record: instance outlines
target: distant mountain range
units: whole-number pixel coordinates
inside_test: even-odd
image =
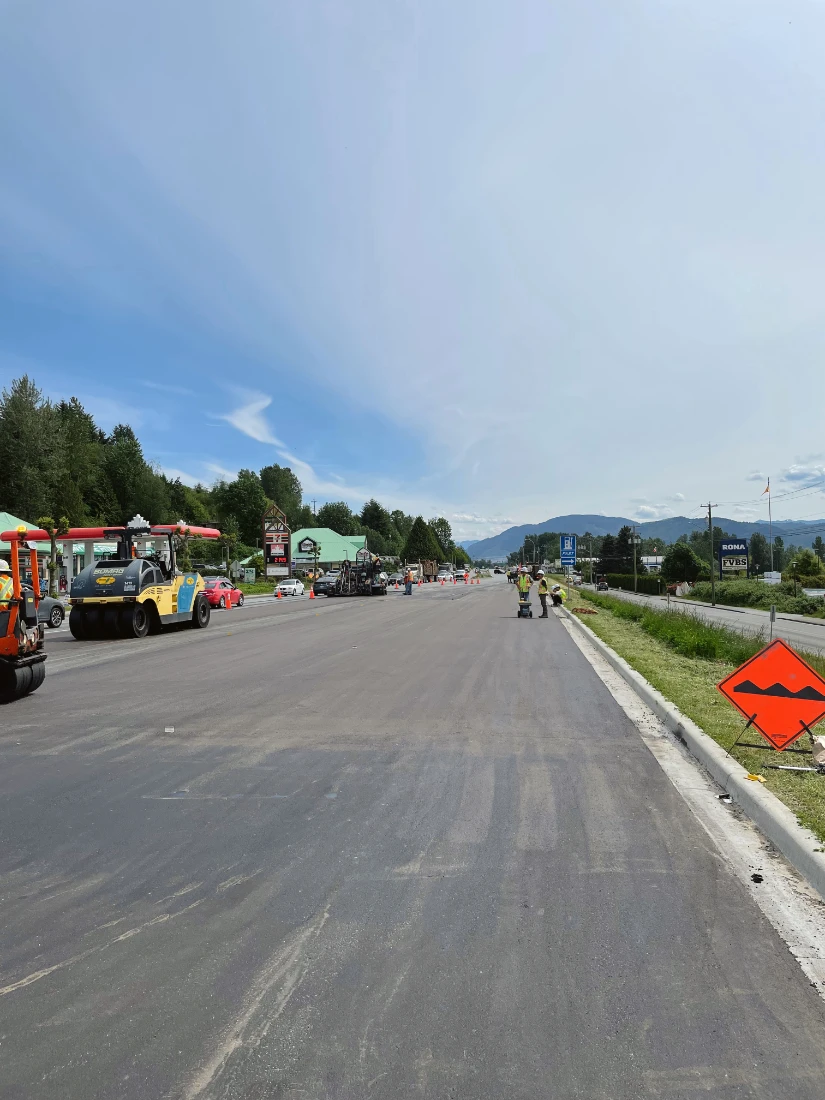
[[[554,517],[538,524],[524,524],[512,527],[498,535],[485,539],[461,543],[466,548],[472,546],[472,558],[477,559],[504,560],[522,545],[525,536],[548,531],[581,535],[588,532],[594,535],[616,535],[621,527],[634,523],[632,519],[599,515],[574,514]],[[682,517],[672,517],[665,519],[645,522],[638,525],[642,537],[662,539],[663,544],[672,543],[682,534],[690,535],[692,531],[706,529],[707,520]],[[773,526],[773,536],[781,535],[785,542],[810,547],[817,534],[825,534],[825,519],[805,521],[776,521]],[[714,516],[714,524],[733,537],[748,538],[756,531],[768,537],[769,527],[767,522],[747,522]]]

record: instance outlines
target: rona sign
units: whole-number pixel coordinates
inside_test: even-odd
[[[719,549],[720,572],[731,572],[748,571],[749,562],[748,557],[748,539],[730,539],[721,541]]]

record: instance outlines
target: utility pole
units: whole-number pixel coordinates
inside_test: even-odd
[[[712,606],[715,606],[715,581],[714,560],[713,537],[712,514],[712,505],[709,501],[707,505],[708,511],[708,520],[710,543],[710,565]]]
[[[312,500],[312,510],[314,517],[316,513],[316,500],[314,497]]]
[[[635,594],[637,591],[637,531],[636,524],[631,527],[632,532],[633,552],[634,589]]]

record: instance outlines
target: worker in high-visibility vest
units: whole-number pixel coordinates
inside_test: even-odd
[[[549,586],[548,581],[543,570],[539,570],[537,574],[538,578],[538,591],[542,609],[542,613],[540,617],[549,617],[547,602],[549,591]]]
[[[13,593],[13,585],[10,568],[8,562],[0,558],[0,610],[7,610],[9,606],[9,601],[12,597]]]
[[[519,601],[528,597],[530,588],[532,584],[532,577],[528,571],[524,570],[519,575],[517,581],[517,588],[519,597]]]

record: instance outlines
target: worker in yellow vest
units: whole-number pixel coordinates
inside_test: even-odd
[[[538,591],[542,609],[542,613],[540,617],[549,617],[547,603],[549,588],[548,582],[543,570],[539,570],[537,574],[538,578]]]
[[[0,558],[0,610],[8,610],[9,602],[13,594],[13,585],[10,568],[8,562]]]
[[[530,574],[527,570],[523,570],[519,575],[517,581],[517,588],[519,601],[524,598],[528,597],[530,588],[532,584],[532,578]]]

